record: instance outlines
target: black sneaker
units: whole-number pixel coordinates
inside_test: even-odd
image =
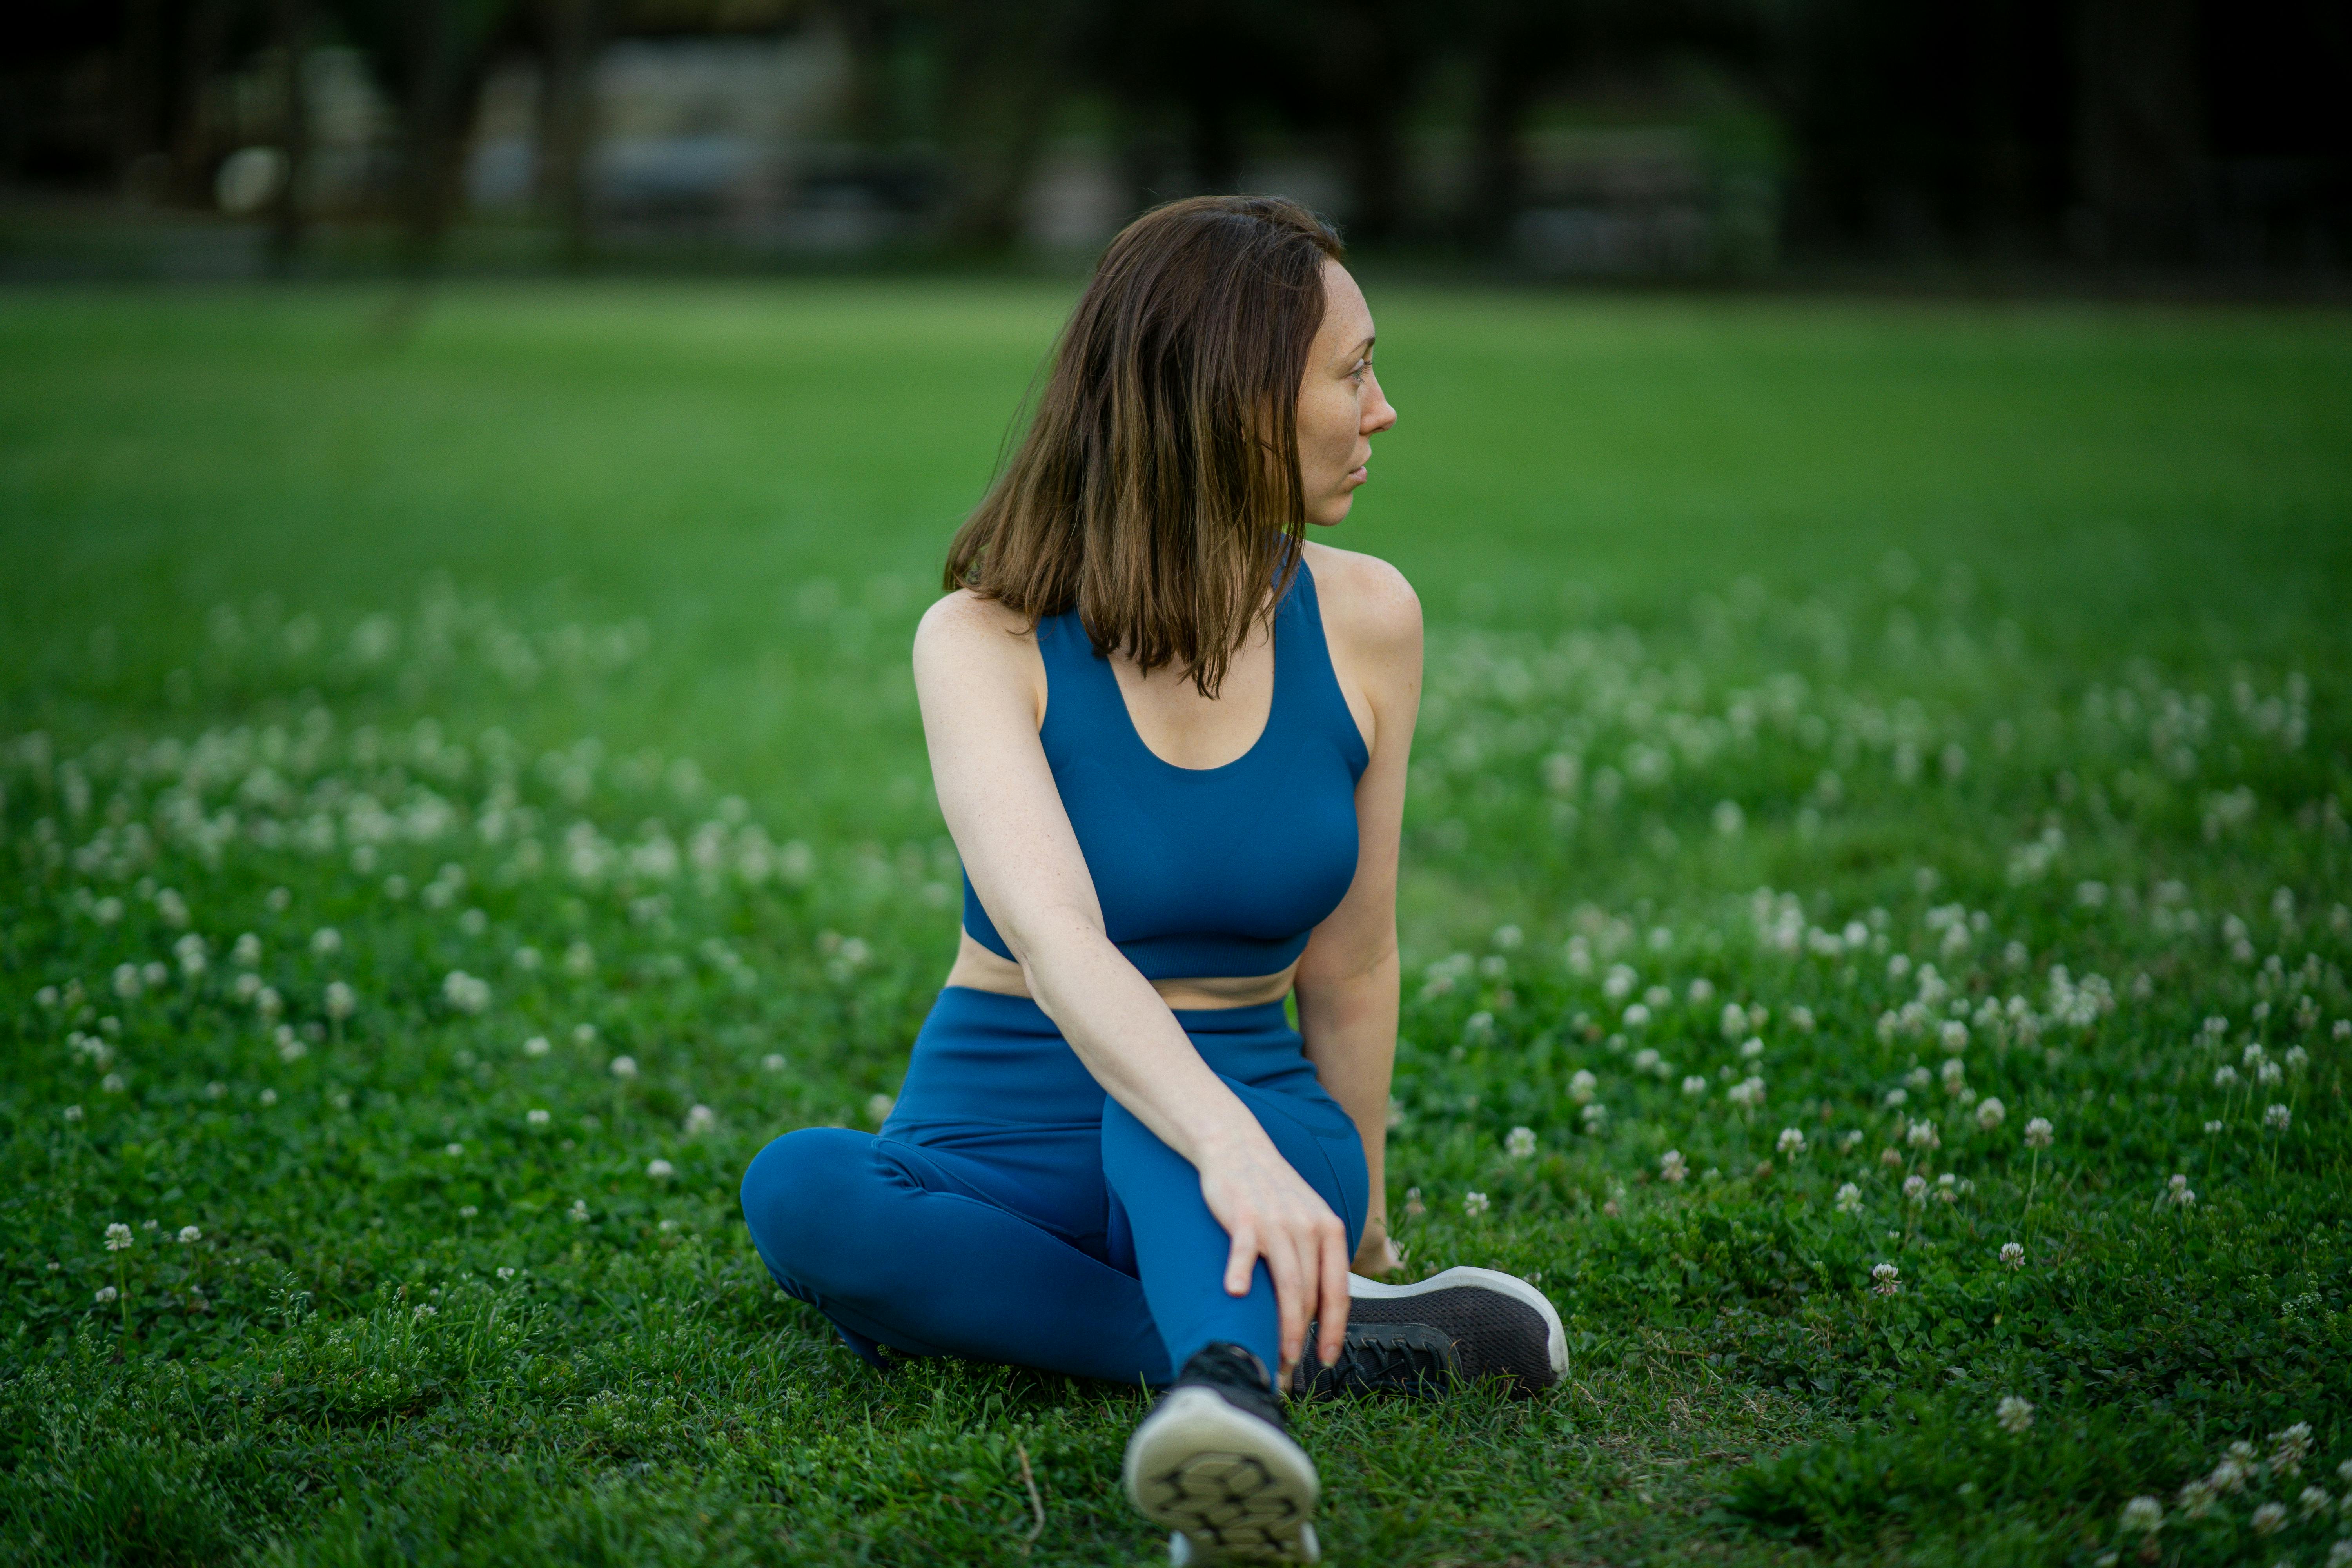
[[[1539,1289],[1512,1276],[1481,1268],[1455,1267],[1416,1284],[1392,1285],[1349,1276],[1350,1304],[1342,1352],[1335,1366],[1323,1367],[1317,1356],[1318,1329],[1312,1324],[1297,1374],[1299,1393],[1311,1398],[1344,1394],[1393,1392],[1428,1395],[1444,1393],[1454,1379],[1474,1382],[1500,1377],[1512,1395],[1527,1398],[1555,1384],[1566,1373],[1565,1331],[1556,1310]]]
[[[1311,1519],[1319,1499],[1319,1479],[1312,1461],[1289,1434],[1271,1378],[1255,1354],[1236,1345],[1214,1342],[1194,1355],[1134,1432],[1126,1449],[1123,1475],[1129,1500],[1149,1518],[1171,1530],[1170,1561],[1176,1565],[1239,1563],[1314,1563],[1320,1552]]]

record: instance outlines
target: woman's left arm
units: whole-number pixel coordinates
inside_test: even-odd
[[[1400,572],[1374,557],[1318,550],[1318,583],[1327,633],[1344,693],[1369,709],[1372,739],[1369,762],[1354,795],[1360,839],[1355,877],[1342,903],[1314,931],[1297,971],[1295,987],[1300,1030],[1319,1079],[1353,1120],[1360,1134],[1370,1175],[1369,1213],[1353,1267],[1359,1275],[1386,1274],[1401,1262],[1388,1237],[1384,1168],[1385,1135],[1400,1006],[1401,963],[1395,913],[1402,822],[1410,751],[1422,686],[1423,628],[1418,600]]]

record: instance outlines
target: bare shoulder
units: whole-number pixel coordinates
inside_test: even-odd
[[[1314,574],[1316,589],[1328,627],[1364,651],[1392,654],[1418,648],[1422,638],[1422,615],[1419,598],[1405,576],[1392,563],[1375,556],[1309,542],[1305,545],[1306,562]]]
[[[961,588],[940,598],[924,613],[916,633],[914,646],[919,662],[929,654],[955,658],[1017,657],[1024,646],[1034,646],[1034,631],[1025,617],[996,601]]]

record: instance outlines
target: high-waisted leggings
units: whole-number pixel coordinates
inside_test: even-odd
[[[1196,1169],[1105,1093],[1034,1001],[960,987],[945,988],[917,1037],[904,1087],[878,1136],[836,1128],[808,1128],[776,1138],[751,1163],[740,1195],[751,1238],[780,1287],[824,1313],[852,1348],[872,1362],[878,1343],[912,1355],[950,1355],[1129,1383],[1160,1384],[1207,1342],[1233,1342],[1277,1364],[1278,1309],[1263,1258],[1245,1296],[1230,1296],[1223,1285],[1230,1239],[1204,1203]],[[1318,1082],[1280,1003],[1231,1009],[1177,1011],[1175,1016],[1204,1059],[1252,1111],[1286,1160],[1344,1221],[1352,1255],[1367,1215],[1368,1177],[1361,1142],[1351,1120]]]

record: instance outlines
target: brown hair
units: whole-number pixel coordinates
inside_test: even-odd
[[[1204,196],[1168,203],[1134,220],[1111,242],[1061,337],[1028,434],[950,545],[942,584],[996,600],[1034,622],[1076,607],[1097,653],[1124,651],[1147,671],[1173,663],[1211,698],[1255,620],[1269,616],[1296,572],[1306,519],[1297,447],[1297,398],[1324,310],[1323,261],[1343,256],[1337,233],[1300,205],[1277,197]]]

